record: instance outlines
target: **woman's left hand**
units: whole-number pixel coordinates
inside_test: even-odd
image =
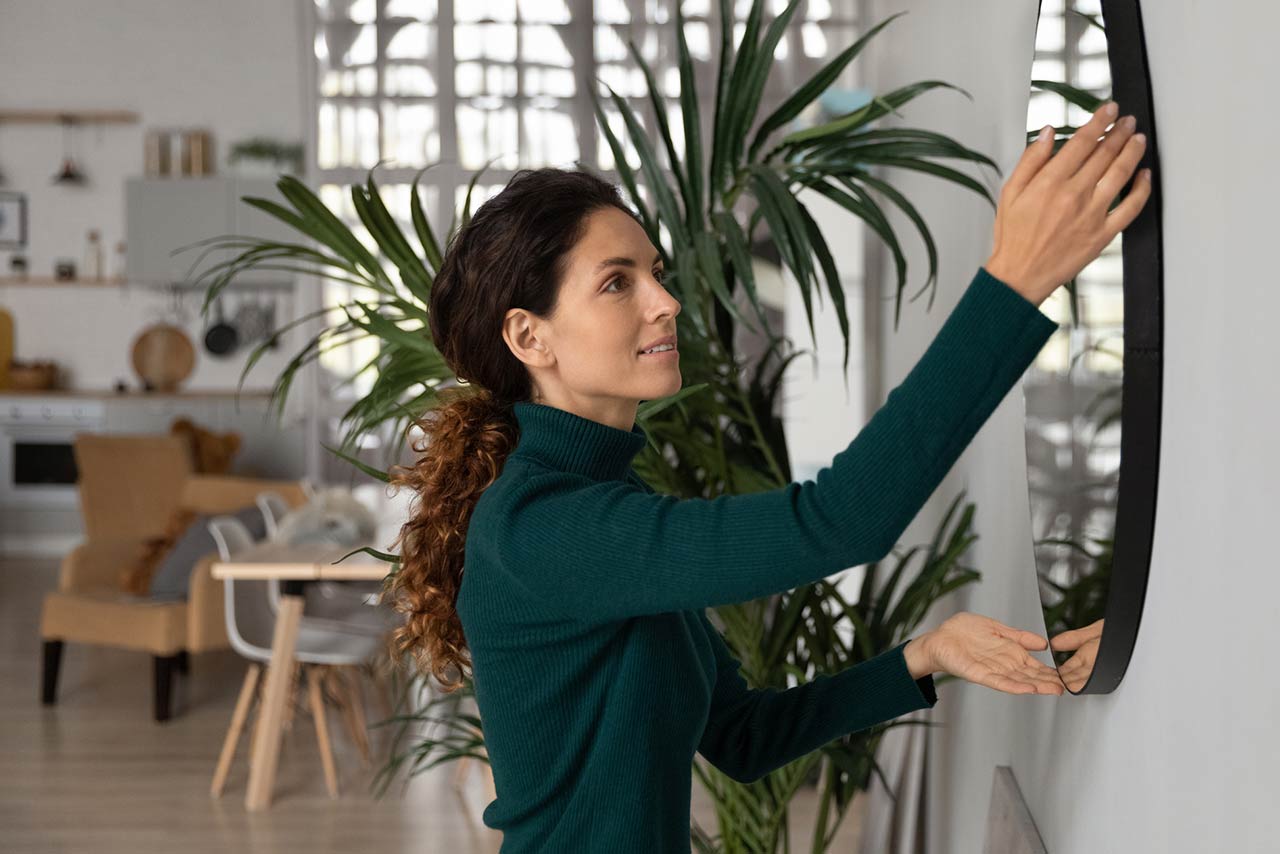
[[[1034,633],[1010,627],[988,617],[961,611],[949,618],[936,629],[926,634],[924,647],[928,649],[935,669],[1006,693],[1062,695],[1065,689],[1056,669],[1041,662],[1029,654],[1029,650],[1044,650],[1047,646],[1047,639]]]

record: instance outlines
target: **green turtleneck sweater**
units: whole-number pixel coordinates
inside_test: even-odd
[[[1034,305],[981,267],[925,354],[856,437],[814,479],[755,494],[686,499],[654,493],[629,467],[647,439],[637,423],[628,432],[551,406],[521,401],[514,406],[520,436],[500,475],[479,498],[467,532],[463,578],[456,604],[472,659],[475,694],[498,797],[483,811],[484,824],[504,831],[502,851],[673,854],[690,851],[691,766],[695,752],[736,780],[751,781],[842,736],[937,703],[931,675],[913,680],[902,657],[906,641],[863,662],[789,689],[751,690],[704,609],[776,594],[885,557],[977,431],[1058,327]]]

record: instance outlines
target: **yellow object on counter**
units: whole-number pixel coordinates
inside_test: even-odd
[[[0,306],[0,389],[10,388],[10,365],[14,351],[14,326],[12,314]]]

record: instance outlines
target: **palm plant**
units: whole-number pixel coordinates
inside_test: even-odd
[[[793,123],[892,18],[873,26],[756,125],[776,46],[800,4],[795,0],[765,26],[762,0],[753,2],[738,46],[730,45],[733,22],[728,0],[719,0],[721,44],[711,138],[702,145],[698,96],[679,3],[674,4],[685,152],[677,152],[654,75],[633,43],[630,49],[647,82],[657,127],[648,131],[626,101],[606,87],[641,163],[638,175],[605,117],[601,96],[592,90],[593,105],[625,191],[668,269],[667,283],[684,307],[678,319],[686,387],[672,397],[643,404],[636,415],[651,440],[634,467],[656,490],[685,497],[746,493],[782,487],[793,480],[781,419],[775,410],[784,370],[800,352],[770,327],[757,295],[751,248],[760,222],[800,289],[815,346],[811,296],[824,281],[842,330],[846,371],[850,340],[843,290],[832,254],[813,216],[796,193],[810,188],[865,222],[888,246],[897,268],[895,328],[906,284],[906,256],[873,191],[901,209],[920,233],[928,251],[929,277],[912,301],[936,284],[936,248],[923,218],[903,195],[873,171],[880,165],[923,171],[995,200],[980,182],[928,158],[955,158],[997,167],[989,158],[939,134],[914,129],[873,127],[878,120],[932,88],[958,88],[941,81],[923,81],[894,90],[816,127],[793,129]],[[408,212],[413,231],[403,231],[383,202],[373,175],[350,189],[355,210],[374,245],[366,245],[300,181],[284,175],[276,185],[292,209],[258,197],[243,200],[295,228],[299,243],[224,236],[200,242],[210,251],[232,250],[234,257],[214,264],[197,278],[208,285],[204,311],[232,278],[251,268],[307,274],[352,286],[368,293],[339,307],[344,320],[315,332],[277,378],[271,396],[281,409],[296,372],[328,350],[370,337],[379,342],[378,354],[344,381],[372,372],[372,389],[343,414],[343,441],[331,451],[384,482],[387,473],[350,453],[360,436],[391,425],[402,438],[410,420],[437,405],[437,390],[455,381],[428,334],[429,293],[448,238],[469,219],[473,177],[461,215],[438,242],[417,196],[424,169],[414,177]],[[846,602],[832,583],[821,582],[778,596],[715,610],[751,687],[786,688],[789,679],[845,669],[906,638],[936,599],[978,576],[958,561],[971,541],[972,504],[959,511],[957,496],[931,544],[902,553],[882,589],[876,564],[867,568],[858,602]],[[854,794],[868,784],[882,732],[902,722],[854,733],[751,784],[738,783],[710,767],[694,769],[718,806],[720,833],[713,838],[696,826],[691,832],[700,851],[773,852],[786,842],[788,803],[801,785],[819,774],[822,807],[812,851],[824,851]],[[404,726],[428,724],[435,729],[389,763],[380,782],[409,760],[414,773],[464,755],[484,759],[481,720],[458,709],[467,692],[447,698],[421,699],[429,684],[411,678],[404,686],[406,712],[384,723]],[[764,338],[764,353],[750,370],[733,348],[738,322]],[[240,378],[286,333],[333,310],[325,309],[299,318],[254,349]],[[923,564],[895,602],[893,594],[918,556]],[[841,628],[854,631],[853,643],[843,640]]]

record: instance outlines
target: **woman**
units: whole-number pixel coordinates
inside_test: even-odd
[[[748,782],[843,735],[936,703],[931,673],[942,672],[1013,694],[1062,694],[1057,672],[1028,653],[1046,648],[1045,638],[966,612],[865,662],[787,690],[750,690],[704,609],[776,594],[884,556],[1057,326],[1037,306],[1088,263],[1136,216],[1150,192],[1143,179],[1112,214],[1106,209],[1130,177],[1143,148],[1124,121],[1098,140],[1116,114],[1109,103],[1054,156],[1049,133],[1028,148],[1000,195],[993,251],[920,361],[856,438],[813,480],[755,494],[684,500],[654,493],[629,466],[647,441],[635,418],[639,401],[666,397],[681,388],[676,319],[682,306],[664,287],[660,256],[613,186],[589,174],[548,169],[522,172],[453,237],[430,298],[430,332],[450,367],[471,386],[419,424],[429,440],[415,466],[393,471],[393,484],[410,486],[422,496],[398,539],[402,563],[392,589],[408,622],[397,631],[397,647],[451,689],[470,667],[498,797],[484,810],[484,823],[504,831],[503,852],[689,852],[691,765],[695,751],[734,779]]]

